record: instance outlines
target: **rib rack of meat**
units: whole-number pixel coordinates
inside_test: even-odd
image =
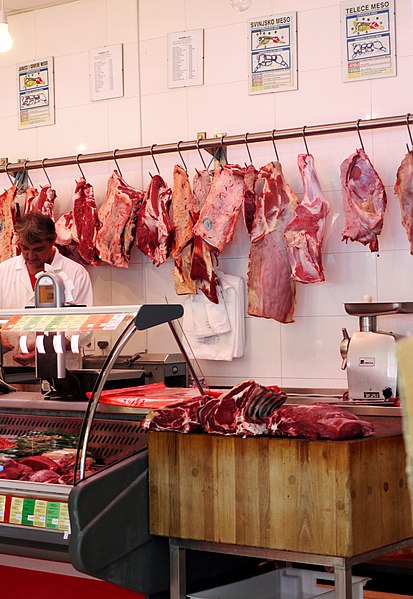
[[[372,252],[378,251],[378,235],[382,232],[383,218],[387,203],[385,188],[380,178],[363,149],[359,149],[342,163],[340,169],[345,224],[342,234],[343,241],[358,241],[364,245],[368,244]]]
[[[296,207],[293,220],[286,226],[285,236],[289,261],[291,266],[293,279],[303,283],[313,283],[320,282],[325,280],[322,263],[322,246],[327,216],[329,209],[328,204],[324,197],[314,165],[314,157],[309,154],[299,154],[298,159],[298,165],[304,185],[304,197],[301,203]]]
[[[277,387],[265,387],[251,380],[243,382],[224,393],[220,397],[208,400],[199,412],[200,421],[205,431],[209,433],[216,433],[224,435],[259,435],[267,433],[266,417],[286,401],[287,395]]]
[[[400,165],[398,170],[394,189],[395,193],[399,200],[402,216],[402,223],[406,231],[410,244],[410,252],[413,256],[413,151],[408,151]]]
[[[286,226],[292,219],[298,203],[298,199],[285,181],[280,162],[272,162],[261,168],[259,175],[264,181],[263,190],[258,199],[251,235],[251,243],[249,256],[248,279],[248,314],[266,318],[271,318],[283,323],[293,322],[293,314],[295,303],[295,283],[291,276],[291,268],[288,258],[284,234]]]

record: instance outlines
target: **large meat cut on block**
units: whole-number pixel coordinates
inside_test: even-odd
[[[14,215],[16,214],[14,210],[13,204],[16,194],[16,186],[12,185],[9,189],[5,190],[0,196],[0,262],[12,257],[16,254],[16,251],[14,239]]]
[[[93,186],[87,182],[82,176],[76,184],[73,201],[73,215],[74,227],[73,231],[76,231],[77,247],[79,253],[83,260],[88,264],[96,265],[99,264],[99,256],[95,246],[99,225],[98,213],[95,200]]]
[[[201,409],[199,415],[202,426],[206,432],[227,435],[259,435],[267,433],[266,422],[267,416],[286,401],[287,395],[277,387],[265,387],[251,380],[242,382],[217,398],[209,399]]]
[[[138,222],[136,232],[136,242],[140,250],[151,259],[154,264],[158,266],[166,261],[170,254],[172,249],[173,237],[174,230],[172,221],[169,214],[169,210],[172,199],[172,191],[166,184],[160,175],[154,175],[152,178],[138,214]]]
[[[378,251],[378,235],[382,232],[383,218],[387,203],[385,188],[380,178],[364,150],[360,149],[342,163],[340,169],[345,224],[342,234],[343,241],[356,241],[369,246],[372,252]]]
[[[96,237],[96,249],[101,260],[117,267],[128,268],[130,255],[130,240],[125,240],[125,231],[130,227],[130,219],[136,217],[135,203],[142,200],[142,192],[128,185],[116,170],[115,170],[109,179],[107,189],[106,197],[98,212],[100,227]]]
[[[402,216],[402,223],[406,231],[410,244],[410,252],[413,256],[413,151],[408,151],[400,165],[397,172],[397,176],[394,191],[399,200]]]
[[[142,424],[143,429],[161,431],[172,431],[184,433],[188,433],[201,428],[199,417],[199,410],[205,403],[208,397],[200,395],[191,399],[186,399],[163,407],[149,413],[143,421]]]
[[[304,196],[302,202],[296,207],[293,220],[286,226],[285,236],[289,261],[291,266],[293,279],[303,283],[313,283],[325,281],[322,262],[322,245],[329,206],[323,194],[314,165],[314,157],[309,154],[299,154],[298,159],[298,165],[304,185]]]
[[[248,279],[248,314],[266,318],[271,318],[283,323],[293,322],[293,315],[295,303],[295,283],[292,278],[290,263],[288,259],[286,243],[284,235],[286,227],[291,221],[298,203],[298,199],[285,181],[280,162],[271,162],[260,169],[259,177],[264,180],[264,187],[258,199],[251,235],[251,243],[249,256]]]
[[[271,413],[267,419],[267,428],[269,433],[273,435],[314,439],[330,439],[335,440],[356,438],[373,434],[374,428],[372,424],[359,418],[342,408],[319,402],[306,405],[295,404],[285,405]]]
[[[241,207],[244,201],[245,188],[244,175],[244,169],[237,165],[228,164],[215,170],[213,179],[210,191],[201,209],[199,217],[194,229],[194,233],[199,236],[212,247],[216,253],[220,253],[224,248],[226,244],[230,242],[233,236],[236,224]]]

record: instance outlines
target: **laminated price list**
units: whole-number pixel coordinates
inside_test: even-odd
[[[0,495],[0,523],[28,526],[60,531],[65,532],[70,532],[70,523],[67,503],[60,501],[51,501],[44,499],[31,498],[16,496]]]

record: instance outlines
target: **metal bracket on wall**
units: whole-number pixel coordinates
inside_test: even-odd
[[[8,163],[9,162],[7,157],[0,157],[0,166],[1,166],[5,167]]]
[[[206,148],[205,147],[205,151],[212,155],[214,159],[214,168],[227,164],[226,150],[223,144],[219,143],[219,144]],[[219,138],[221,142],[226,135],[226,133],[217,132],[213,134],[213,138]],[[197,132],[197,140],[207,139],[207,132]]]

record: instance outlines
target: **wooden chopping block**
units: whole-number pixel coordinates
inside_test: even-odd
[[[413,536],[409,491],[407,486],[403,437],[400,430],[396,434],[344,441],[320,441],[267,437],[243,438],[204,434],[182,434],[170,432],[149,432],[150,516],[151,533],[173,537],[344,557],[354,556]]]
[[[405,444],[408,481],[413,505],[413,337],[407,337],[398,342],[396,346],[398,365],[398,381],[400,400],[402,411],[403,432]]]

